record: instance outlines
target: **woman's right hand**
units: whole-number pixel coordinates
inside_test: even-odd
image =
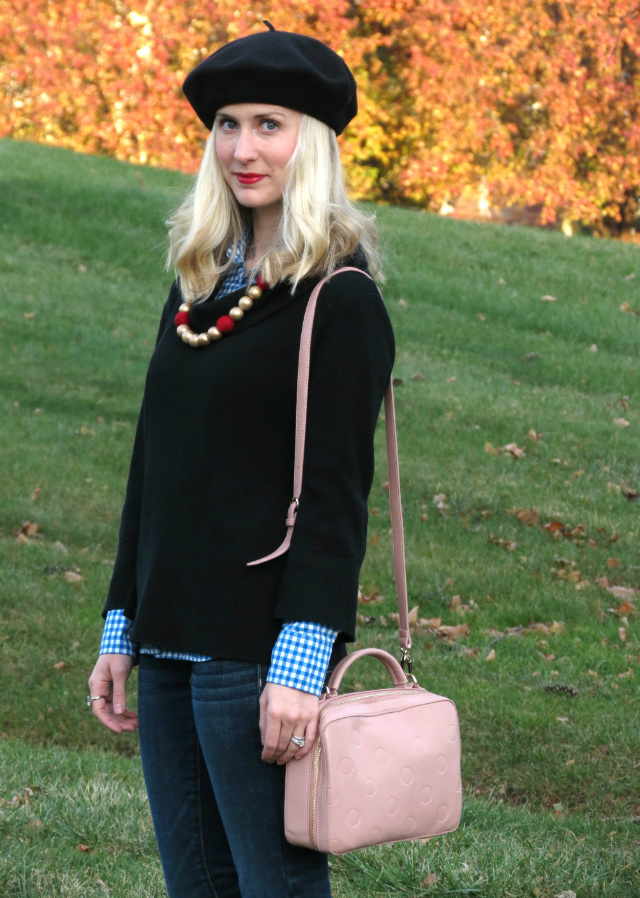
[[[89,680],[90,696],[102,696],[91,703],[92,712],[104,726],[117,733],[134,731],[138,725],[137,713],[126,709],[126,683],[134,663],[133,657],[129,655],[105,653],[100,655]]]

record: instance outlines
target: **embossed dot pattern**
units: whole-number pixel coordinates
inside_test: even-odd
[[[350,776],[354,771],[354,763],[352,759],[348,758],[343,758],[340,762],[340,772],[345,776]]]
[[[351,809],[346,816],[346,821],[348,826],[352,827],[356,827],[360,823],[361,817],[360,812],[356,809]]]
[[[335,718],[324,713],[321,734],[323,748],[328,744],[340,747],[329,764],[322,753],[318,787],[327,800],[318,802],[327,818],[318,817],[318,836],[325,834],[324,848],[339,854],[367,844],[432,835],[456,828],[460,817],[462,797],[459,760],[460,742],[455,708],[448,700],[426,693],[428,706],[410,709],[402,708],[394,715],[390,726],[379,729],[368,715],[354,715],[354,706],[346,704],[335,710]],[[299,789],[308,790],[308,774],[302,774],[302,768],[296,763],[293,770],[300,770]],[[391,710],[391,702],[380,711]],[[405,714],[414,715],[407,724]],[[325,836],[332,834],[331,842]]]
[[[371,797],[375,795],[377,791],[377,786],[375,780],[369,778],[364,780],[364,792],[366,796]]]

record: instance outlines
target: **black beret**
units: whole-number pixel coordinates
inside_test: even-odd
[[[208,129],[212,129],[217,110],[225,105],[248,102],[271,103],[305,113],[323,122],[339,135],[357,113],[356,83],[350,70],[342,58],[321,41],[304,35],[275,30],[269,25],[269,30],[235,40],[223,46],[197,66],[187,77],[183,85],[183,92],[198,116]]]

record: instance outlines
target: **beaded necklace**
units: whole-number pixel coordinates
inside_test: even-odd
[[[206,332],[196,333],[191,329],[191,301],[181,304],[175,318],[177,333],[184,343],[193,348],[197,348],[207,346],[218,340],[224,335],[233,331],[236,322],[242,319],[246,312],[250,311],[260,299],[269,286],[259,275],[254,284],[249,287],[236,306],[232,307],[227,315],[224,315],[217,319],[216,325],[209,328]]]

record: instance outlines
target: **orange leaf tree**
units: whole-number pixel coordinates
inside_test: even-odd
[[[354,196],[415,205],[434,210],[471,192],[484,191],[494,204],[536,206],[542,223],[563,219],[595,224],[629,221],[635,215],[640,187],[640,3],[613,4],[608,0],[326,0],[311,5],[307,0],[264,0],[257,6],[241,0],[166,0],[162,4],[153,0],[0,0],[0,136],[30,139],[127,160],[194,171],[197,166],[205,133],[182,97],[180,86],[189,69],[226,41],[263,28],[262,18],[272,19],[277,28],[311,34],[341,51],[359,83],[360,113],[341,141]]]

